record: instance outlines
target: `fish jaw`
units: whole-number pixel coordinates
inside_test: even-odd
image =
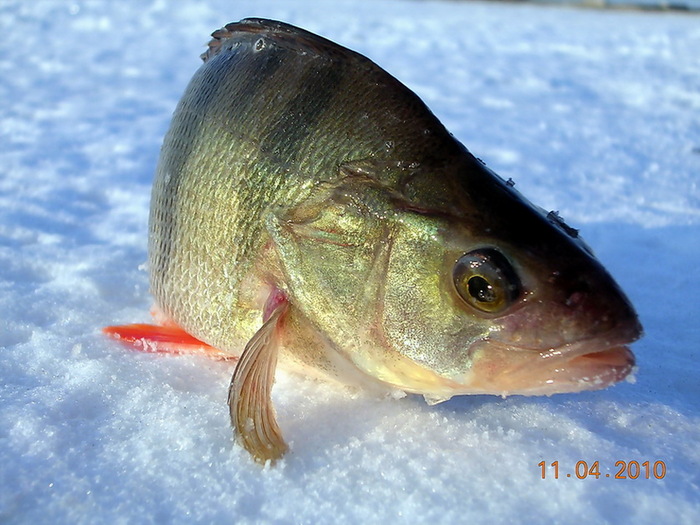
[[[636,313],[626,297],[602,268],[591,265],[588,276],[590,281],[582,289],[589,287],[597,293],[576,291],[569,295],[542,297],[548,293],[555,294],[571,288],[565,282],[560,289],[540,290],[540,298],[527,301],[493,325],[488,335],[470,344],[467,351],[470,363],[469,370],[446,375],[461,387],[461,394],[528,395],[547,395],[604,389],[628,377],[635,369],[635,358],[628,346],[642,336],[643,330]]]
[[[627,346],[605,339],[598,339],[563,345],[558,348],[539,350],[513,347],[488,339],[474,344],[470,350],[473,361],[469,373],[462,377],[455,377],[454,381],[463,385],[465,394],[526,395],[547,395],[604,389],[626,378],[635,368],[635,357]]]

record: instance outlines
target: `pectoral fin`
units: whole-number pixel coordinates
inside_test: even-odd
[[[287,310],[288,303],[279,292],[274,292],[268,300],[268,305],[265,310],[267,319],[247,344],[232,377],[228,397],[231,421],[234,428],[234,434],[248,452],[259,462],[264,463],[269,460],[274,461],[280,458],[288,449],[277,423],[271,399],[271,390],[274,380],[278,354],[280,325]]]

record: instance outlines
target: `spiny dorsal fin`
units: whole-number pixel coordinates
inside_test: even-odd
[[[371,61],[362,55],[339,45],[325,38],[305,30],[283,22],[258,18],[248,18],[240,21],[227,24],[222,28],[218,29],[211,34],[212,38],[208,44],[208,50],[200,56],[205,63],[221,52],[226,41],[246,35],[259,35],[260,39],[255,44],[261,48],[265,45],[265,38],[277,46],[296,51],[301,54],[310,54],[326,60],[344,60],[351,59],[370,68],[378,68]]]

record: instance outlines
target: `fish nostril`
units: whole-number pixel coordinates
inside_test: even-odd
[[[584,293],[580,291],[575,291],[569,295],[565,302],[565,305],[570,308],[575,308],[582,303],[585,297]]]
[[[585,309],[591,298],[596,294],[591,293],[594,286],[587,280],[579,278],[571,279],[569,286],[565,286],[565,298],[564,302],[565,306],[571,309]]]

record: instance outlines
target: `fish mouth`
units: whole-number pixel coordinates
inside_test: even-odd
[[[624,379],[633,371],[635,364],[635,358],[628,346],[616,346],[603,350],[595,351],[588,351],[572,357],[565,354],[562,360],[553,371],[557,377],[547,381],[552,385],[558,382],[560,386],[567,385],[573,388],[567,391],[593,390],[605,388]],[[573,389],[574,386],[582,388]]]
[[[617,342],[599,339],[567,344],[557,348],[538,350],[514,347],[496,341],[486,340],[477,343],[472,350],[473,364],[468,378],[462,383],[469,387],[469,393],[484,393],[502,395],[546,395],[603,389],[624,379],[635,369],[635,357],[626,344],[631,341]]]

